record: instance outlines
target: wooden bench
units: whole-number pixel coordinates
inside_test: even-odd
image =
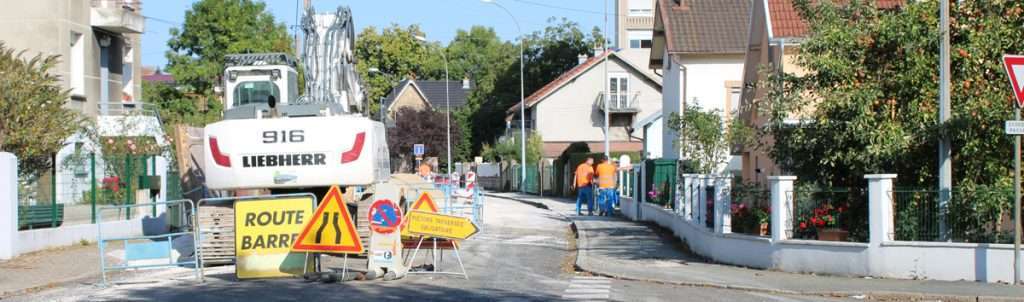
[[[64,212],[64,204],[56,204],[56,224],[53,223],[53,205],[36,205],[32,206],[26,205],[22,205],[18,207],[18,223],[19,229],[25,229],[42,228],[56,226],[61,226],[63,222]]]

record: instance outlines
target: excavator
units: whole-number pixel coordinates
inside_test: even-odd
[[[299,61],[285,53],[263,53],[226,55],[222,87],[224,107],[223,120],[208,125],[202,130],[204,191],[229,192],[221,195],[244,195],[239,192],[257,195],[291,193],[312,193],[321,199],[330,186],[337,185],[343,190],[343,198],[355,219],[357,229],[366,247],[369,234],[367,212],[370,203],[385,190],[390,197],[399,195],[390,175],[390,164],[384,124],[368,118],[365,94],[355,67],[354,42],[355,37],[351,9],[340,7],[332,13],[317,13],[308,4],[301,25],[304,36],[300,56],[305,81],[300,95],[298,77]],[[217,212],[212,205],[199,207],[198,215]],[[203,259],[205,263],[216,263],[216,259]]]

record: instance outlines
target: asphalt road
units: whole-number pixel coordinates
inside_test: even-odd
[[[151,301],[303,301],[339,300],[360,301],[541,301],[564,300],[663,301],[838,301],[843,299],[780,295],[711,288],[679,286],[611,279],[575,273],[571,264],[575,253],[572,249],[574,241],[567,221],[553,212],[510,200],[491,198],[485,202],[483,231],[474,238],[465,242],[461,253],[469,279],[452,276],[411,275],[396,281],[355,281],[336,283],[309,282],[296,278],[240,281],[234,278],[233,266],[218,267],[208,270],[206,283],[197,283],[185,269],[154,270],[121,276],[111,287],[100,287],[93,281],[66,285],[25,296],[12,297],[11,301],[123,301],[128,300]],[[441,270],[458,270],[452,254],[445,253]],[[331,257],[324,260],[324,268],[339,269],[343,259]],[[351,259],[349,264],[356,266],[362,261]]]

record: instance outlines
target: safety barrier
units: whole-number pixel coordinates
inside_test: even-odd
[[[177,267],[190,265],[194,268],[197,280],[201,281],[202,277],[198,263],[197,242],[193,230],[181,230],[177,232],[169,232],[165,234],[153,235],[130,236],[113,238],[103,238],[103,212],[115,210],[132,210],[137,207],[146,207],[160,205],[170,206],[175,205],[181,207],[187,206],[194,214],[196,205],[190,200],[183,199],[179,200],[142,204],[134,204],[111,206],[106,206],[99,208],[97,218],[97,238],[99,250],[102,281],[103,286],[107,284],[107,271],[113,271],[146,268],[154,268]],[[192,254],[191,260],[181,260],[183,255],[179,256],[178,260],[174,260],[174,239],[192,234]],[[125,264],[109,266],[106,260],[107,243],[121,241],[124,245],[124,256]],[[157,260],[162,260],[166,256],[167,263],[149,263]],[[143,264],[129,264],[133,261],[143,261]],[[145,241],[141,243],[135,243],[131,241]]]
[[[196,242],[197,258],[199,262],[199,268],[201,276],[205,274],[203,267],[210,264],[231,264],[235,263],[234,218],[234,204],[239,201],[273,198],[294,197],[311,197],[317,204],[319,200],[311,193],[295,193],[291,194],[267,195],[236,197],[220,197],[199,199],[193,212],[193,219]]]

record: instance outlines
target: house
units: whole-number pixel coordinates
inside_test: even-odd
[[[739,104],[751,8],[751,0],[658,0],[655,6],[652,47],[648,60],[650,68],[660,70],[663,77],[662,102],[663,121],[673,114],[679,114],[684,104],[697,105],[706,110],[716,109],[721,111],[726,119],[731,119]],[[676,160],[681,157],[677,145],[679,134],[669,128],[668,123],[662,122],[662,157]],[[726,165],[722,165],[719,172],[740,170],[739,159],[735,157]]]
[[[140,1],[134,0],[80,1],[52,0],[6,1],[7,8],[0,10],[0,39],[7,47],[25,51],[24,56],[46,55],[60,55],[59,62],[50,70],[60,77],[62,86],[70,92],[70,97],[65,106],[80,113],[92,121],[99,136],[106,138],[142,138],[166,146],[165,138],[156,109],[141,102],[141,39],[145,24]],[[64,164],[70,156],[81,151],[101,153],[97,143],[83,133],[68,137],[56,155],[57,171],[53,174],[45,173],[34,188],[40,192],[50,192],[58,197],[30,197],[22,202],[30,204],[43,200],[82,207],[83,193],[91,188],[88,169],[80,165],[73,167]],[[153,161],[154,168],[146,173],[166,173],[167,157]],[[103,178],[105,164],[98,162],[94,171]],[[68,206],[65,210],[66,216],[71,217],[79,210]],[[165,193],[160,193],[160,199],[164,198]]]
[[[548,160],[561,156],[571,144],[580,142],[588,144],[590,150],[605,151],[605,119],[604,92],[608,91],[609,140],[610,152],[638,152],[643,150],[643,143],[633,125],[639,119],[660,110],[661,78],[625,56],[620,54],[621,50],[608,50],[589,58],[581,56],[579,64],[542,87],[525,99],[527,128],[540,135],[543,141],[542,156]],[[509,124],[519,121],[520,103],[507,110]]]
[[[393,121],[397,112],[403,108],[412,108],[418,110],[426,109],[442,111],[447,111],[449,103],[452,109],[457,110],[466,104],[468,100],[468,95],[472,85],[468,78],[461,81],[441,81],[408,79],[400,82],[382,102],[381,115],[387,115],[389,121]]]
[[[759,101],[764,97],[766,90],[760,82],[768,78],[766,72],[779,73],[783,72],[799,76],[804,74],[805,70],[795,62],[801,43],[808,35],[808,25],[795,8],[792,0],[768,0],[754,2],[746,48],[746,56],[743,69],[743,78],[744,88],[740,99],[742,109],[739,116],[750,127],[763,127],[768,121],[766,117],[759,114]],[[767,184],[767,176],[778,175],[783,173],[768,154],[773,141],[771,137],[759,137],[760,146],[740,146],[738,151],[742,158],[742,180],[747,183]],[[877,0],[876,5],[880,8],[895,8],[902,4],[903,0]],[[793,123],[799,122],[799,116],[795,114],[788,120]]]

